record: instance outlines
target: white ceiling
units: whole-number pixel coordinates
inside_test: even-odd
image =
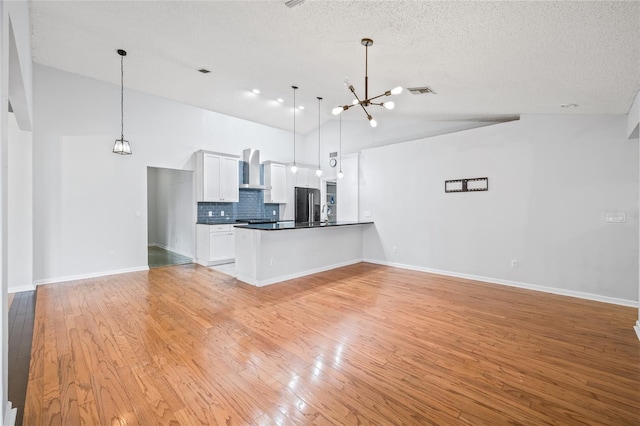
[[[115,50],[126,49],[124,86],[218,112],[288,130],[292,130],[292,84],[298,85],[297,102],[307,108],[296,115],[298,132],[305,134],[318,127],[317,96],[322,96],[322,121],[331,120],[330,109],[353,100],[342,81],[348,76],[361,96],[364,91],[364,47],[359,43],[362,37],[371,37],[375,44],[369,48],[369,91],[372,96],[399,85],[406,87],[429,85],[439,94],[415,96],[405,92],[395,97],[396,109],[390,112],[374,106],[370,111],[382,126],[385,120],[495,120],[524,113],[626,114],[640,86],[640,2],[441,2],[419,1],[330,1],[310,0],[291,9],[283,1],[31,1],[32,39],[34,62],[120,85],[120,59]],[[346,113],[344,119],[364,120],[363,112],[354,108]],[[580,105],[572,110],[559,108],[567,102]],[[208,75],[197,72],[200,67],[212,70]],[[254,87],[262,90],[258,96],[249,92]],[[278,96],[286,100],[282,105],[274,101]]]

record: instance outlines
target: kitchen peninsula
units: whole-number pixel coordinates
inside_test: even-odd
[[[363,258],[363,229],[374,222],[319,222],[311,223],[279,222],[275,223],[236,226],[235,238],[237,279],[255,286],[263,286],[360,262]]]

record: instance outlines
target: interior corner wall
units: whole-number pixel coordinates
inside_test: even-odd
[[[120,135],[120,87],[37,64],[34,68],[34,124],[33,139],[34,281],[39,284],[147,268],[147,167],[189,170],[193,167],[191,158],[194,152],[202,149],[238,155],[246,148],[260,149],[262,161],[290,162],[292,158],[290,132],[227,116],[125,88],[124,93],[124,135],[131,143],[133,155],[125,156],[112,154],[113,141]],[[119,76],[120,62],[114,52],[113,74]]]
[[[626,118],[622,116],[558,116],[524,116],[517,121],[362,151],[360,158],[360,212],[370,211],[375,225],[365,232],[365,258],[377,262],[541,289],[635,306],[638,300],[638,144],[625,139]],[[490,189],[485,192],[444,193],[444,180],[488,176]],[[626,223],[606,223],[605,216],[608,211],[625,214]],[[512,259],[517,261],[517,267],[511,267]]]

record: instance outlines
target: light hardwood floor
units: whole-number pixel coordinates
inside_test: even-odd
[[[226,275],[201,266],[187,265],[68,283],[38,287],[37,304],[30,375],[24,425],[137,424],[143,425],[288,424],[338,425],[353,424],[557,424],[638,425],[640,417],[640,344],[633,330],[637,309],[363,263],[263,288],[247,286]]]

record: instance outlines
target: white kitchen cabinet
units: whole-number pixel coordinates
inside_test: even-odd
[[[264,203],[274,203],[283,204],[287,202],[286,192],[287,190],[287,168],[285,164],[276,163],[268,161],[264,163],[264,183],[266,187],[271,188],[264,191]]]
[[[239,202],[239,157],[223,154],[200,151],[196,153],[196,180],[197,202]]]
[[[207,266],[234,262],[235,256],[235,230],[234,225],[228,224],[213,225],[197,224],[196,241],[196,263]]]
[[[299,187],[312,188],[319,189],[319,179],[316,175],[316,171],[317,169],[309,167],[303,166],[299,166],[297,172],[294,176],[295,187]]]

